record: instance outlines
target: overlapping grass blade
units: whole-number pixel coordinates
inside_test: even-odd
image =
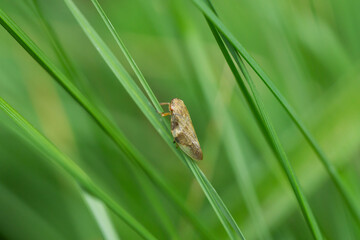
[[[40,9],[40,7],[38,3],[38,0],[31,0],[32,3],[31,3],[27,1],[26,2],[33,11],[36,14],[40,21],[39,21],[48,36],[49,39],[52,47],[63,68],[67,74],[70,78],[70,79],[74,80],[78,79],[76,70],[74,69],[73,65],[70,60],[60,42],[56,34],[53,29],[50,25],[46,20],[45,17]]]
[[[244,59],[262,80],[282,106],[310,145],[321,161],[332,180],[341,194],[352,215],[360,226],[360,210],[345,184],[336,169],[326,156],[314,138],[307,129],[290,105],[282,95],[267,75],[241,44],[236,39],[219,19],[205,3],[199,0],[192,0],[195,4],[219,31]]]
[[[160,105],[156,98],[156,97],[139,68],[134,60],[131,56],[125,45],[116,31],[114,27],[97,0],[91,0],[96,9],[114,38],[117,44],[123,53],[132,68],[139,80],[150,100],[157,111],[162,112],[163,110]]]
[[[40,7],[37,0],[32,0],[31,2],[25,1],[29,8],[34,12],[38,19],[43,29],[47,34],[48,39],[58,59],[67,75],[75,83],[79,83],[78,80],[80,80],[79,75],[76,69],[62,46],[58,37],[51,25],[47,20]],[[110,238],[106,236],[112,235],[114,239],[118,239],[115,232],[111,219],[106,211],[105,206],[101,201],[95,199],[88,194],[84,191],[81,191],[81,194],[86,204],[90,210],[100,229],[105,239]],[[106,223],[108,226],[104,227]]]
[[[101,112],[93,105],[90,102],[70,81],[50,60],[26,34],[0,9],[0,23],[15,39],[61,86],[84,108],[101,128],[115,143],[119,147],[132,163],[138,166],[149,178],[177,208],[196,228],[205,238],[211,238],[207,231],[189,209],[184,205],[184,201],[182,199],[174,190],[174,188],[169,185],[167,181],[162,178],[161,174],[156,171],[144,158],[127,139],[119,129]],[[172,141],[170,135],[168,141]],[[151,106],[149,102],[148,106]]]
[[[188,7],[187,2],[177,0],[169,6],[162,10],[170,9],[172,21],[166,21],[167,28],[179,30],[177,44],[184,49],[180,56],[189,67],[195,76],[188,77],[192,80],[196,78],[200,87],[199,91],[202,92],[205,100],[204,104],[210,111],[209,122],[213,122],[210,133],[207,134],[204,147],[208,149],[215,149],[223,144],[224,150],[221,154],[222,158],[216,158],[216,150],[211,155],[208,151],[206,161],[211,161],[211,157],[214,158],[211,165],[213,169],[218,164],[224,163],[216,162],[224,158],[231,164],[230,170],[235,176],[237,186],[237,193],[241,196],[250,215],[252,225],[257,226],[256,237],[259,239],[271,239],[271,235],[263,216],[260,204],[255,188],[254,179],[250,176],[249,161],[245,161],[249,156],[250,151],[240,139],[239,133],[230,113],[229,104],[233,94],[228,92],[234,87],[229,87],[227,77],[223,76],[219,83],[218,81],[209,57],[208,49],[199,32],[195,30],[193,20],[186,15],[182,14]],[[154,11],[150,11],[149,15],[154,17]],[[218,135],[219,137],[214,136],[214,129]],[[154,23],[154,27],[161,25],[158,23]],[[215,169],[207,170],[211,174]],[[159,22],[166,19],[158,19]],[[206,142],[212,142],[211,145]]]
[[[317,222],[307,201],[305,196],[302,191],[297,179],[290,164],[274,129],[266,113],[262,102],[256,89],[254,84],[251,79],[242,60],[236,54],[232,54],[237,64],[240,68],[245,77],[253,95],[255,104],[258,110],[256,116],[261,122],[265,129],[264,133],[269,142],[278,158],[287,176],[299,203],[300,206],[315,239],[322,239],[322,235]]]
[[[274,129],[265,112],[262,102],[248,73],[245,66],[233,47],[216,29],[206,16],[206,19],[224,56],[238,83],[247,101],[254,116],[262,131],[277,157],[288,178],[290,183],[297,198],[300,206],[313,234],[316,239],[322,239],[321,233],[315,218],[297,181],[290,164]],[[230,53],[245,77],[249,86],[253,97],[251,97],[250,93],[246,87],[232,60],[231,61]],[[216,11],[208,0],[208,3],[214,12]],[[229,53],[226,49],[224,42],[229,49]]]
[[[97,0],[91,0],[94,5],[96,8],[99,14],[105,23],[112,35],[116,41],[119,47],[125,56],[132,68],[140,82],[149,98],[154,106],[159,112],[163,110],[159,104],[159,103],[147,82],[141,71],[138,67],[121,39],[119,35],[116,31],[111,22]]]
[[[0,108],[28,135],[30,142],[40,149],[43,154],[53,163],[65,170],[82,188],[99,199],[109,207],[115,214],[121,218],[134,230],[145,239],[157,239],[146,229],[124,209],[114,201],[111,197],[101,190],[77,164],[59,150],[48,140],[40,133],[16,111],[4,100],[0,97]]]
[[[84,76],[79,69],[77,69],[67,54],[58,37],[50,23],[43,13],[39,5],[37,0],[32,0],[32,4],[29,6],[35,13],[38,16],[39,20],[47,34],[55,53],[63,67],[69,75],[70,79],[74,80],[74,83],[78,83],[78,85],[83,86],[85,85],[83,81],[87,81]],[[144,193],[147,197],[153,207],[152,209],[157,216],[162,216],[158,218],[161,223],[164,227],[170,236],[170,237],[175,239],[176,234],[175,227],[171,222],[162,205],[158,195],[153,190],[151,183],[147,182],[147,177],[139,172],[140,173],[135,175],[139,182],[142,187],[140,188]],[[87,96],[92,98],[91,92],[88,89]],[[138,167],[137,165],[129,167]]]
[[[171,143],[173,139],[168,129],[163,122],[160,116],[147,100],[144,94],[142,93],[133,80],[100,37],[91,26],[71,0],[64,0],[83,30],[120,82],[140,109],[163,138],[179,157],[190,169],[198,181],[208,199],[218,216],[229,236],[233,239],[237,239],[239,238],[244,239],[244,237],[236,223],[219,196],[205,176],[193,160],[186,156]],[[157,101],[155,105],[159,104],[156,97],[154,100]]]

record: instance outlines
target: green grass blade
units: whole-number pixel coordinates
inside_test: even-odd
[[[39,20],[44,30],[47,34],[48,39],[59,61],[67,75],[71,79],[76,83],[79,82],[75,80],[80,80],[79,75],[74,65],[71,61],[65,50],[62,45],[57,35],[49,22],[46,18],[37,0],[32,0],[31,3],[29,1],[25,1],[29,8],[35,13]],[[91,211],[105,239],[118,239],[116,234],[111,220],[107,212],[106,212],[104,204],[100,201],[92,197],[81,189],[81,194],[84,200],[88,207]]]
[[[235,56],[235,60],[240,68],[246,79],[250,87],[252,93],[254,97],[255,103],[259,111],[258,112],[257,116],[260,117],[262,123],[265,127],[267,135],[268,140],[279,160],[281,165],[285,172],[291,185],[304,215],[315,239],[323,239],[322,235],[317,222],[307,201],[305,196],[302,191],[297,179],[290,164],[274,129],[264,109],[264,107],[255,86],[248,73],[244,64],[241,59],[237,56]]]
[[[61,167],[66,172],[82,187],[87,191],[99,199],[111,209],[115,214],[121,218],[134,230],[145,239],[157,239],[146,229],[124,209],[120,206],[108,195],[100,189],[78,165],[67,156],[65,155],[59,150],[48,140],[7,103],[4,99],[0,98],[0,108],[23,130],[29,137],[29,141],[36,145],[48,159],[54,164]]]
[[[62,65],[64,69],[68,74],[69,78],[75,80],[81,80],[74,83],[82,84],[79,86],[85,86],[83,81],[87,81],[81,73],[81,71],[77,70],[75,66],[67,54],[58,37],[50,23],[43,13],[39,4],[37,0],[32,0],[32,4],[30,4],[29,8],[33,9],[44,29],[47,33],[49,39],[59,61]],[[142,174],[135,175],[142,186],[141,190],[142,189],[153,207],[154,214],[159,216],[157,219],[160,221],[169,235],[169,238],[176,239],[176,232],[175,227],[172,223],[159,200],[159,196],[155,194],[150,182],[148,182],[147,177]],[[88,90],[86,95],[90,98],[90,91]],[[132,167],[139,167],[136,165],[129,165]],[[101,224],[99,224],[100,228],[103,229]],[[91,203],[91,201],[86,201],[87,203]],[[111,221],[110,219],[106,219],[106,221]],[[94,213],[96,219],[96,214]],[[103,233],[106,234],[106,232]]]
[[[300,205],[304,211],[304,216],[309,216],[311,229],[314,228],[311,226],[315,225],[315,229],[318,229],[316,222],[306,201],[298,185],[297,181],[289,163],[283,151],[281,146],[278,146],[279,143],[277,137],[267,131],[273,131],[272,126],[267,126],[270,128],[267,128],[264,119],[260,114],[259,107],[251,96],[242,80],[240,75],[238,72],[236,67],[232,61],[230,56],[226,49],[226,48],[220,37],[219,33],[216,30],[212,24],[210,26],[214,32],[214,35],[224,55],[226,60],[238,83],[249,105],[251,110],[255,117],[262,131],[269,142],[281,162],[280,162],[287,175],[292,186],[295,194],[300,197],[298,199]],[[317,230],[317,234],[321,237],[321,233]]]
[[[84,200],[87,204],[93,215],[99,227],[104,238],[104,240],[120,240],[119,236],[114,228],[113,223],[104,205],[101,201],[89,194],[84,191],[82,194],[82,196]]]
[[[93,4],[96,8],[99,14],[105,23],[108,29],[109,30],[116,41],[119,47],[125,56],[127,60],[131,66],[136,75],[144,89],[146,93],[155,107],[157,111],[162,112],[163,110],[147,82],[144,76],[141,71],[138,67],[118,34],[113,26],[111,22],[106,15],[104,11],[97,0],[91,0]]]
[[[50,60],[26,34],[0,9],[0,23],[14,38],[58,83],[84,108],[100,127],[115,143],[119,147],[132,163],[139,167],[159,189],[174,205],[196,228],[200,234],[209,239],[211,238],[207,232],[206,228],[202,225],[194,215],[184,204],[183,200],[173,189],[168,183],[144,158],[127,139],[123,134],[111,121],[106,118],[104,114],[95,107]]]
[[[63,68],[70,78],[71,79],[77,79],[77,75],[75,70],[71,62],[60,42],[55,32],[46,19],[42,12],[38,3],[38,0],[32,0],[32,4],[26,1],[30,6],[29,6],[37,16],[39,18],[40,22],[40,23],[45,31],[55,52],[57,57]]]
[[[244,238],[239,228],[224,204],[205,176],[194,161],[175,148],[172,142],[173,138],[160,116],[147,100],[144,94],[140,90],[127,72],[100,37],[91,26],[71,0],[64,0],[83,30],[120,82],[140,109],[163,138],[179,157],[190,169],[198,181],[213,208],[221,221],[229,236],[233,239]]]
[[[274,129],[265,112],[263,104],[249,75],[244,64],[233,48],[223,36],[219,34],[212,23],[206,18],[213,33],[232,71],[237,71],[228,52],[226,51],[225,46],[221,39],[222,38],[227,46],[232,56],[242,72],[243,73],[252,93],[253,97],[252,99],[249,93],[238,73],[235,73],[236,79],[242,92],[244,92],[245,97],[261,129],[277,157],[288,178],[290,183],[297,198],[302,211],[313,234],[316,239],[322,239],[322,235],[315,218],[298,183],[295,175]],[[212,7],[209,1],[210,6]]]
[[[203,104],[208,107],[210,111],[209,122],[213,122],[214,126],[209,129],[213,133],[208,133],[205,142],[204,147],[208,149],[212,149],[212,157],[210,152],[207,153],[207,161],[211,161],[212,168],[221,163],[215,161],[221,159],[215,158],[217,150],[213,150],[220,147],[218,146],[223,144],[224,150],[221,154],[231,165],[230,170],[235,176],[237,186],[237,194],[241,196],[248,211],[251,224],[257,227],[256,235],[260,239],[271,239],[271,235],[263,216],[262,211],[252,178],[250,176],[249,161],[245,161],[249,156],[244,156],[250,152],[239,137],[236,124],[232,119],[228,105],[231,101],[233,93],[228,92],[233,88],[226,84],[228,78],[222,77],[217,83],[217,76],[213,71],[206,44],[202,41],[201,35],[194,28],[194,22],[186,15],[181,14],[188,8],[187,3],[180,1],[176,1],[170,8],[172,21],[167,21],[168,27],[179,31],[179,36],[178,45],[184,45],[183,58],[188,66],[197,66],[193,70],[194,76],[190,79],[198,79],[200,90],[203,94],[205,101]],[[154,11],[151,11],[149,15],[155,17]],[[220,139],[214,136],[214,133],[220,135]],[[207,170],[211,177],[211,172],[216,170]],[[160,18],[158,21],[165,20]]]
[[[282,106],[291,118],[295,124],[317,155],[321,161],[343,198],[351,213],[360,226],[360,210],[358,206],[352,196],[347,189],[346,185],[340,177],[339,173],[333,165],[329,160],[321,149],[319,145],[314,138],[307,129],[290,105],[282,95],[267,75],[241,44],[237,40],[225,26],[211,10],[210,8],[203,3],[198,0],[192,0],[199,8],[203,13],[216,27],[240,54],[262,80]]]
[[[44,30],[59,61],[65,73],[69,78],[69,80],[73,82],[91,101],[99,103],[86,84],[87,80],[83,73],[77,69],[76,65],[73,63],[71,59],[62,45],[58,35],[53,28],[43,12],[39,3],[38,0],[29,0],[32,2],[25,1],[29,4],[29,8],[35,13],[38,18],[41,25]]]
[[[239,183],[239,187],[247,190],[246,196],[244,196],[247,207],[251,213],[254,220],[259,230],[258,237],[262,239],[271,239],[271,235],[269,231],[263,218],[257,197],[249,178],[251,177],[246,177],[249,173],[242,173],[243,168],[236,174],[242,174],[241,183]],[[251,97],[241,79],[241,77],[232,61],[230,56],[227,51],[225,46],[222,41],[219,35],[213,25],[209,22],[209,25],[221,50],[222,51],[227,62],[236,79],[241,85],[240,87],[243,93],[245,98],[249,104],[251,109],[253,110],[255,106]],[[235,144],[239,144],[239,142],[233,134],[234,128],[231,128],[230,134],[226,136]],[[243,161],[238,159],[231,160],[237,162]],[[226,125],[231,126],[232,125],[231,120]],[[241,166],[246,169],[245,162]],[[238,177],[238,183],[240,180]],[[238,148],[238,146],[235,147]]]
[[[136,63],[132,57],[121,39],[119,35],[116,31],[114,27],[97,0],[91,0],[96,9],[114,38],[117,44],[123,53],[133,70],[140,82],[145,91],[153,105],[156,109],[158,112],[162,112],[163,110],[161,106],[157,100],[155,95],[145,79],[144,75],[142,73]]]

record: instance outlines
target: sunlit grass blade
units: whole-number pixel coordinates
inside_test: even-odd
[[[358,205],[352,196],[336,169],[326,156],[314,138],[302,122],[293,109],[276,87],[267,75],[241,44],[237,40],[206,4],[198,0],[193,0],[193,1],[203,13],[231,44],[239,53],[260,78],[269,89],[285,110],[310,145],[321,161],[332,180],[341,194],[352,215],[360,226],[360,210]]]
[[[97,0],[91,0],[94,5],[96,8],[99,14],[105,23],[112,35],[116,41],[120,49],[121,49],[127,60],[131,66],[136,75],[152,103],[155,107],[157,111],[161,112],[163,110],[162,109],[154,94],[151,89],[146,80],[140,69],[138,67],[118,34],[115,29],[111,22],[106,15],[106,14],[102,8]]]
[[[91,94],[91,90],[87,87],[86,82],[87,80],[83,73],[77,68],[71,59],[62,45],[58,35],[54,29],[51,25],[46,16],[43,12],[40,5],[38,0],[29,0],[30,2],[25,1],[29,4],[29,7],[35,14],[38,18],[41,25],[44,30],[53,49],[62,67],[70,81],[72,81],[92,102],[96,100],[94,95]],[[96,102],[99,104],[99,101]]]
[[[54,30],[48,20],[47,20],[40,7],[37,0],[32,0],[31,2],[25,1],[29,8],[34,12],[47,35],[49,41],[58,59],[67,75],[72,80],[79,85],[83,85],[82,79],[79,75],[75,67],[67,54]],[[91,211],[105,239],[118,239],[118,238],[115,232],[114,227],[108,214],[103,203],[87,194],[85,191],[81,190],[81,194],[84,200],[88,207]]]
[[[144,95],[124,68],[107,46],[91,26],[71,0],[64,0],[65,2],[85,33],[108,65],[125,89],[150,122],[167,143],[175,152],[179,157],[190,169],[198,181],[209,201],[219,218],[227,232],[232,239],[244,238],[239,228],[224,204],[205,176],[194,161],[175,148],[172,142],[173,138],[168,129],[155,109],[151,105]],[[158,102],[154,105],[159,105],[157,98],[153,99]]]
[[[161,112],[163,111],[159,103],[156,99],[156,97],[139,68],[127,49],[125,45],[116,31],[110,20],[109,20],[104,11],[97,0],[91,0],[96,9],[114,38],[117,44],[123,53],[133,70],[149,98],[152,103],[156,109],[157,111]]]
[[[232,108],[228,108],[232,101],[230,100],[236,96],[232,93],[234,84],[228,81],[226,65],[223,74],[219,80],[214,71],[213,66],[209,57],[207,42],[203,40],[202,34],[195,30],[196,25],[191,18],[183,14],[188,6],[186,2],[176,0],[174,4],[171,8],[171,21],[166,21],[167,27],[179,31],[178,43],[184,50],[180,55],[195,75],[189,79],[196,79],[200,87],[200,91],[203,95],[205,101],[201,103],[209,109],[210,115],[208,121],[212,123],[209,127],[206,132],[204,148],[212,151],[207,153],[206,162],[211,161],[207,170],[209,180],[216,171],[217,164],[223,165],[222,158],[229,162],[231,171],[235,178],[234,183],[238,184],[236,191],[239,196],[243,199],[245,206],[249,214],[251,225],[256,226],[257,230],[255,234],[258,239],[271,239],[271,235],[268,226],[262,214],[262,210],[259,199],[256,193],[254,178],[251,174],[249,166],[252,160],[247,161],[251,154],[248,147],[244,145],[244,140],[237,130],[238,126],[232,118]],[[217,152],[222,144],[224,149],[221,153],[221,157],[217,158]],[[155,17],[154,11],[149,11],[149,15]],[[191,190],[190,194],[194,195],[197,193]],[[166,19],[162,18],[156,21],[163,21]],[[160,23],[154,23],[155,28]]]
[[[245,77],[253,95],[258,111],[256,115],[261,121],[266,131],[265,130],[266,137],[268,140],[279,160],[288,178],[291,185],[296,196],[302,211],[315,239],[323,239],[320,229],[313,213],[300,186],[284,150],[283,149],[271,122],[270,121],[265,111],[264,106],[257,92],[255,85],[252,81],[249,74],[246,69],[245,65],[239,57],[233,54],[234,58]]]
[[[40,133],[4,100],[0,97],[0,108],[26,133],[29,138],[29,142],[30,142],[40,149],[43,154],[53,163],[59,166],[73,178],[82,188],[99,199],[109,207],[115,214],[121,218],[134,230],[145,239],[157,239],[146,229],[124,209],[115,202],[111,197],[101,190],[77,164],[59,150],[48,140]]]
[[[104,237],[104,240],[119,240],[118,234],[117,234],[112,222],[103,203],[99,200],[91,195],[85,192],[81,195],[83,195],[84,200],[87,204],[93,215]]]
[[[315,218],[298,183],[295,175],[274,129],[268,118],[261,100],[251,79],[241,59],[237,56],[236,52],[226,39],[218,32],[206,16],[206,18],[208,23],[222,52],[240,87],[262,131],[273,150],[287,176],[299,203],[305,217],[313,234],[316,239],[322,239],[321,233]],[[235,66],[231,58],[230,53],[245,77],[250,88],[253,98],[251,96]],[[227,51],[223,41],[224,41],[230,52]],[[208,3],[212,8],[215,13],[215,11],[210,2]]]
[[[66,52],[53,28],[48,20],[43,13],[41,8],[39,5],[37,0],[32,0],[32,4],[30,4],[29,8],[33,9],[44,29],[47,34],[55,53],[63,67],[69,75],[70,79],[74,80],[74,83],[78,83],[78,85],[82,86],[86,85],[82,81],[88,81],[81,72],[73,63],[70,59]],[[144,193],[147,197],[153,207],[152,209],[154,213],[159,216],[158,219],[164,227],[172,239],[175,239],[176,233],[175,227],[172,223],[163,206],[159,200],[159,196],[155,194],[150,182],[148,182],[147,177],[141,173],[134,176],[136,178],[137,178],[141,186],[140,190],[144,191]],[[92,92],[87,90],[87,97],[93,97],[90,93]],[[103,229],[101,223],[99,228]],[[91,201],[86,201],[87,203],[91,203]],[[132,164],[130,167],[134,167]],[[96,214],[94,213],[94,214],[96,218]],[[109,227],[112,225],[110,223]]]
[[[118,128],[101,112],[93,105],[90,102],[50,60],[26,34],[0,9],[0,23],[15,39],[58,83],[84,108],[100,127],[115,143],[123,152],[134,165],[139,167],[159,189],[174,205],[194,226],[205,238],[211,238],[206,229],[185,205],[183,199],[176,193],[174,189],[144,158],[128,140]],[[148,106],[151,106],[149,102]]]
[[[46,20],[45,17],[40,9],[40,7],[38,3],[38,0],[31,0],[32,3],[31,3],[27,1],[26,2],[33,11],[36,14],[40,21],[39,21],[46,33],[50,41],[52,47],[63,68],[66,72],[70,78],[70,79],[77,80],[77,75],[75,70],[72,65],[70,60],[61,44],[60,45],[59,39],[58,39],[56,34],[53,29]]]

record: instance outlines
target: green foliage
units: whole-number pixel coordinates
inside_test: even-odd
[[[28,141],[34,144],[34,148],[39,148],[47,158],[65,170],[65,172],[72,176],[78,184],[88,192],[98,198],[120,217],[145,239],[157,239],[135,219],[130,215],[109,196],[98,187],[75,163],[75,162],[62,153],[50,142],[43,136],[29,123],[18,113],[1,98],[0,99],[0,107],[27,135]]]
[[[357,30],[359,2],[354,0],[321,2],[248,0],[211,1],[215,8],[208,7],[205,0],[183,1],[179,0],[87,1],[0,0],[0,24],[8,31],[0,31],[0,94],[16,111],[1,99],[0,124],[0,212],[7,217],[0,220],[0,239],[127,239],[148,238],[171,239],[272,239],[310,239],[312,233],[315,238],[340,239],[359,239],[360,170],[358,162],[360,141],[359,80],[360,35]],[[165,102],[175,97],[183,99],[188,107],[204,153],[204,160],[196,162],[185,156],[172,142],[167,119],[162,119],[158,112],[163,111],[158,100]],[[87,192],[101,201],[96,202]]]

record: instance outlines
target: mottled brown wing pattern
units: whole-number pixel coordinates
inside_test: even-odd
[[[183,151],[187,154],[194,159],[200,160],[203,158],[201,148],[194,129],[189,113],[185,105],[182,100],[178,99],[173,99],[170,104],[171,118],[171,131],[173,136],[175,140]]]
[[[189,146],[193,144],[194,140],[198,141],[197,138],[195,131],[191,124],[189,124],[189,120],[182,116],[178,116],[174,114],[171,119],[172,125],[172,132],[176,142],[185,145]],[[190,122],[191,123],[191,119]]]

